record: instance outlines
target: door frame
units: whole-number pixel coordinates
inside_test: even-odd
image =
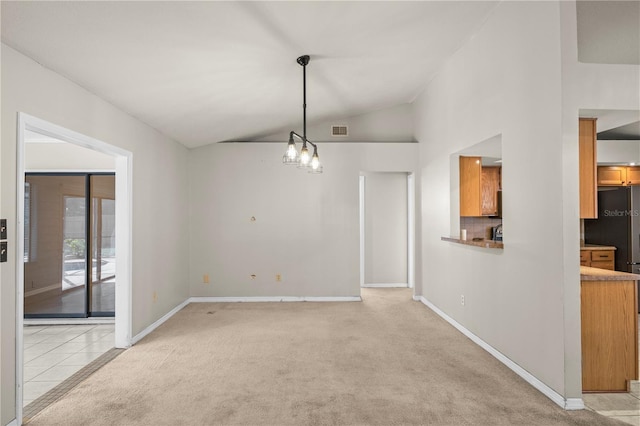
[[[131,346],[132,336],[132,217],[132,166],[133,154],[129,151],[51,123],[25,113],[18,112],[17,137],[16,179],[17,183],[16,232],[16,253],[24,253],[24,194],[25,172],[25,131],[29,130],[53,137],[65,142],[109,155],[115,158],[116,188],[116,242],[116,273],[117,279],[115,289],[115,348],[127,348]],[[16,422],[21,425],[23,420],[24,339],[23,335],[24,317],[24,257],[17,254],[16,259],[16,390]]]
[[[416,195],[415,188],[415,173],[408,171],[401,171],[397,173],[406,173],[407,177],[407,285],[402,287],[413,288],[415,294],[415,216],[415,208],[416,204],[415,199]],[[360,255],[360,287],[375,287],[375,285],[367,285],[365,282],[365,241],[366,237],[365,214],[366,205],[365,200],[365,196],[366,176],[362,174],[359,177],[359,221],[360,237],[359,241]],[[374,173],[377,171],[370,171],[369,172]]]

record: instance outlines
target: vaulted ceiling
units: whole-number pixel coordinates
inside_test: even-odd
[[[307,69],[308,120],[310,124],[336,118],[357,115],[413,101],[444,62],[481,27],[498,1],[359,2],[22,2],[2,1],[2,41],[188,147],[195,147],[222,141],[256,139],[300,124],[302,111],[302,69],[295,61],[299,55],[308,54],[312,57]]]
[[[308,124],[358,115],[414,101],[445,61],[478,31],[499,1],[327,1],[319,2],[297,1],[131,1],[1,1],[2,42],[69,79],[186,146],[193,147],[229,140],[251,140],[300,127],[302,108],[302,71],[295,58],[306,53],[312,57],[307,69]],[[640,1],[578,1],[577,6],[579,59],[584,62],[638,64],[640,48]]]

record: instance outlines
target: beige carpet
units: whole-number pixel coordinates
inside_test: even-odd
[[[618,425],[623,424],[589,411],[565,412],[421,304],[412,300],[409,289],[364,289],[362,303],[246,303],[190,304],[142,341],[102,368],[66,396],[37,415],[29,424],[35,425],[324,425]]]

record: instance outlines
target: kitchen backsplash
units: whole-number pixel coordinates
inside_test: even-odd
[[[470,240],[474,238],[478,238],[491,239],[491,228],[499,225],[502,223],[502,219],[498,218],[480,217],[460,217],[460,229],[467,229],[467,240]]]

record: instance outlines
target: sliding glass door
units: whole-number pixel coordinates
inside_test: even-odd
[[[115,199],[115,176],[93,175],[90,177],[91,201],[91,232],[92,242],[91,246],[92,256],[91,283],[89,290],[90,307],[89,314],[93,316],[103,316],[112,315],[115,311]]]
[[[115,315],[115,176],[111,174],[91,174],[27,173],[25,181],[25,280],[24,299],[25,317],[36,318],[110,316]]]

